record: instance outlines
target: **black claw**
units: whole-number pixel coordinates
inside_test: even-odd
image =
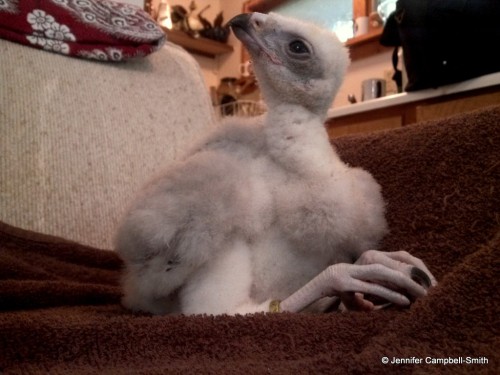
[[[429,277],[425,272],[420,269],[414,266],[411,270],[411,279],[421,285],[427,289],[431,287],[431,281]]]

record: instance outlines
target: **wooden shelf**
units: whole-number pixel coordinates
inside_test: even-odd
[[[382,33],[383,28],[382,27],[372,30],[366,34],[346,40],[345,45],[349,48],[350,56],[352,61],[368,57],[382,52],[389,51],[393,49],[393,47],[386,47],[381,45],[379,41]]]
[[[171,30],[163,28],[167,35],[167,40],[171,42],[179,45],[183,47],[190,52],[213,58],[220,54],[229,53],[233,51],[233,47],[227,44],[219,42],[210,39],[199,37],[201,38],[194,38],[185,33],[181,31],[175,30]]]
[[[349,47],[367,43],[374,41],[374,40],[378,42],[382,33],[382,28],[376,28],[378,29],[371,30],[366,34],[348,39],[345,43],[346,46]]]

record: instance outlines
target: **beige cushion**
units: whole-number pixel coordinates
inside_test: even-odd
[[[191,140],[214,124],[213,110],[198,66],[192,57],[180,48],[168,43],[159,51],[143,59],[119,64],[101,63],[62,56],[0,40],[0,220],[23,228],[60,236],[97,247],[111,248],[113,233],[120,217],[135,192],[153,174],[177,158]]]

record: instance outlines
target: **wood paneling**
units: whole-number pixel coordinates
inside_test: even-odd
[[[492,105],[500,105],[500,86],[497,85],[471,91],[441,96],[403,104],[381,108],[369,111],[357,113],[340,117],[327,119],[325,125],[330,137],[336,137],[342,135],[369,132],[399,127],[418,122],[429,120],[442,118]]]
[[[367,121],[363,121],[348,125],[342,124],[342,121],[337,125],[335,121],[332,121],[327,128],[328,133],[330,138],[338,137],[344,135],[360,133],[368,133],[383,130],[397,128],[401,127],[403,124],[401,116],[396,116],[392,117],[388,117],[383,119],[379,119]]]
[[[284,3],[289,0],[250,0],[244,3],[244,8],[246,11],[253,12],[267,13],[276,7]]]
[[[353,19],[364,16],[368,16],[369,8],[369,1],[365,0],[353,0]]]
[[[443,102],[428,104],[424,104],[416,106],[416,121],[422,121],[441,118],[451,116],[458,113],[470,111],[491,105],[500,104],[500,92],[487,93],[454,99]]]

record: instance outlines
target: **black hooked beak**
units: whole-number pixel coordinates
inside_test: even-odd
[[[235,29],[241,29],[245,32],[247,30],[250,24],[250,19],[252,15],[252,13],[244,13],[233,17],[227,24],[234,30],[232,31],[236,33]]]
[[[231,28],[234,34],[249,50],[254,49],[258,49],[257,46],[258,42],[256,42],[253,29],[251,19],[254,13],[245,13],[236,16],[229,21],[228,24]],[[254,48],[251,47],[254,46]]]
[[[265,21],[267,15],[259,13],[245,13],[234,17],[228,23],[236,37],[240,40],[250,53],[252,57],[255,57],[257,53],[265,55],[268,59],[271,62],[278,65],[282,65],[281,61],[276,54],[272,51],[264,44],[259,36],[259,32],[261,27]]]

